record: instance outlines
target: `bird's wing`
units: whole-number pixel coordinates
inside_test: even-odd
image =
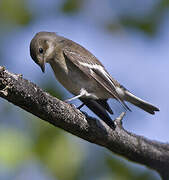
[[[63,53],[66,59],[70,61],[84,73],[90,78],[92,78],[96,80],[110,95],[121,103],[124,108],[130,110],[123,100],[116,91],[116,81],[112,79],[108,73],[99,61],[93,56],[85,56],[84,54],[75,52],[77,51],[72,51],[68,48],[63,49]],[[89,58],[92,58],[90,61]]]

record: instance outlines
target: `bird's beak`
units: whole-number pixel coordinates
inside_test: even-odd
[[[39,63],[39,65],[43,73],[45,73],[45,61],[43,59],[43,61]]]

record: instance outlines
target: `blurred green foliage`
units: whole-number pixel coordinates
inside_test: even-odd
[[[32,17],[31,14],[28,9],[26,5],[26,1],[24,0],[1,0],[0,3],[0,19],[3,23],[4,24],[9,24],[11,23],[15,25],[25,25],[29,23]]]
[[[164,14],[168,11],[169,7],[169,0],[161,0],[156,5],[148,14],[149,15],[143,15],[140,19],[140,15],[139,17],[135,16],[123,16],[119,18],[120,23],[125,27],[135,28],[135,29],[143,31],[145,33],[150,36],[154,36],[157,32],[160,24],[162,21],[164,17]]]
[[[118,23],[117,21],[108,22],[108,24],[104,27],[106,28],[110,31],[114,33],[114,32],[121,31],[121,26],[124,28],[132,28],[145,33],[146,35],[151,36],[155,36],[158,31],[159,25],[162,21],[164,17],[165,13],[167,13],[169,9],[169,0],[159,0],[156,4],[150,11],[147,16],[143,14],[141,15],[143,16],[130,14],[126,15],[119,15],[118,19]],[[82,0],[66,0],[61,8],[64,13],[76,13],[80,11],[83,7],[83,4],[86,2]],[[112,14],[114,13],[112,10]],[[103,27],[105,25],[104,23]],[[96,6],[97,8],[97,3]]]
[[[32,150],[35,156],[36,157],[41,160],[42,163],[49,169],[50,169],[51,173],[57,177],[58,179],[65,180],[69,179],[70,180],[74,180],[78,174],[79,169],[80,165],[83,161],[84,157],[83,154],[83,150],[79,147],[76,146],[78,145],[74,142],[69,141],[68,138],[63,131],[45,122],[36,120],[34,120],[38,122],[38,125],[36,129],[37,137]]]
[[[152,174],[151,175],[149,171],[145,171],[141,172],[137,171],[134,169],[128,166],[128,164],[124,161],[126,160],[119,160],[122,158],[112,158],[112,156],[106,156],[106,159],[105,157],[108,166],[111,170],[112,174],[112,177],[116,180],[154,180],[156,179]]]
[[[79,11],[80,11],[81,7],[82,9],[83,0],[66,0],[63,4],[61,10],[65,13],[75,13]]]
[[[23,134],[20,130],[20,132],[17,130],[13,128],[5,127],[1,126],[0,131],[0,162],[3,164],[12,168],[16,168],[19,166],[26,160],[30,157],[31,149],[31,142],[29,137],[25,134]]]
[[[164,17],[164,14],[168,12],[169,6],[169,0],[161,0],[149,11],[148,15],[146,14],[147,15],[142,14],[142,16],[138,15],[134,16],[129,14],[130,15],[120,15],[118,18],[118,24],[117,24],[113,22],[107,25],[108,29],[112,31],[119,29],[119,24],[125,28],[132,28],[145,33],[146,35],[151,36],[155,36],[158,31],[160,23],[161,23]]]

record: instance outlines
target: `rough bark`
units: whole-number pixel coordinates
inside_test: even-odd
[[[36,85],[18,75],[8,72],[5,68],[0,66],[0,97],[1,97],[29,112],[40,118],[45,121],[47,121],[55,126],[63,129],[68,132],[88,141],[99,145],[105,147],[114,153],[121,155],[130,160],[139,163],[157,171],[161,175],[162,179],[167,180],[169,179],[169,144],[167,144],[147,139],[145,137],[136,135],[125,130],[122,125],[123,113],[115,120],[117,126],[115,130],[113,130],[104,123],[83,113],[77,109],[72,105],[66,103],[52,96],[45,92],[40,88]]]

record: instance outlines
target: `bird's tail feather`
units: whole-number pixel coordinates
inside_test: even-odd
[[[113,121],[110,117],[106,110],[107,110],[109,109],[105,109],[105,108],[101,102],[102,101],[97,102],[97,100],[90,99],[80,98],[79,98],[85,105],[99,117],[110,127],[113,129],[115,129],[115,125]]]
[[[126,89],[125,94],[125,100],[131,103],[147,112],[151,114],[155,114],[155,111],[159,111],[159,109],[153,105],[152,105],[149,103],[137,97],[128,91]]]
[[[106,108],[106,112],[107,111],[111,114],[113,114],[113,112],[108,103],[107,104],[107,99],[97,99],[99,100],[94,100],[101,105],[105,110]]]

